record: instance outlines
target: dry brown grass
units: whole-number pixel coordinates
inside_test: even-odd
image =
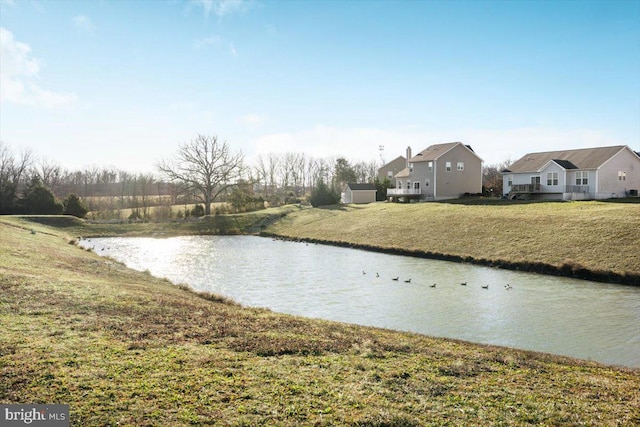
[[[201,295],[125,267],[68,243],[69,239],[55,229],[36,224],[36,233],[0,222],[0,403],[68,403],[73,426],[240,425],[296,426],[300,425],[403,426],[442,425],[637,425],[640,420],[640,372],[542,354],[337,323],[299,318],[259,309],[248,309],[207,294]]]
[[[594,202],[578,202],[489,205],[472,205],[441,203],[396,204],[386,203],[325,209],[311,209],[292,213],[266,230],[271,233],[289,237],[321,240],[451,256],[470,261],[518,265],[522,268],[529,266],[547,265],[567,271],[585,269],[606,274],[640,276],[640,204],[629,204]]]

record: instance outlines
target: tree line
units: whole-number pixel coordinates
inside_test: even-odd
[[[55,214],[64,212],[65,200],[71,196],[82,203],[87,211],[98,212],[102,219],[121,219],[122,210],[130,210],[129,219],[148,219],[152,207],[199,204],[203,214],[210,214],[213,201],[225,202],[237,211],[304,201],[321,182],[339,196],[339,189],[345,182],[373,182],[379,165],[374,162],[350,162],[343,158],[315,158],[302,153],[270,153],[258,156],[254,165],[248,165],[242,153],[232,152],[228,144],[219,140],[216,136],[199,135],[192,140],[180,145],[175,156],[159,161],[156,173],[135,173],[115,168],[94,166],[72,171],[45,159],[39,159],[30,149],[17,153],[0,140],[0,214]],[[27,203],[27,196],[41,194],[41,190],[34,192],[35,188],[46,190],[58,206],[43,213],[41,206]],[[183,214],[189,213],[185,207]]]
[[[53,214],[66,213],[81,216],[90,210],[101,219],[124,219],[122,212],[127,209],[129,219],[150,219],[152,209],[157,219],[170,219],[173,215],[171,205],[185,205],[180,216],[211,214],[213,202],[223,202],[236,212],[292,203],[309,202],[314,206],[339,203],[340,194],[346,183],[375,183],[379,200],[384,200],[389,180],[379,181],[377,177],[379,162],[351,162],[343,157],[316,158],[302,153],[271,153],[259,155],[250,166],[241,152],[233,152],[228,144],[215,136],[199,135],[190,141],[180,144],[175,155],[157,163],[157,173],[136,173],[112,168],[95,166],[71,171],[46,160],[38,159],[29,149],[16,154],[0,140],[0,214]],[[502,191],[502,176],[500,172],[509,162],[483,167],[483,189],[486,195],[500,196]]]

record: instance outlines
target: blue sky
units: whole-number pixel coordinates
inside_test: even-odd
[[[434,143],[460,141],[471,145],[487,165],[518,158],[527,152],[624,144],[640,151],[640,0],[580,1],[380,1],[148,0],[126,1],[0,0],[0,139],[15,151],[28,147],[38,155],[71,169],[100,165],[135,171],[154,171],[154,165],[175,153],[179,144],[200,133],[217,135],[250,161],[262,152],[302,152],[315,157],[344,156],[354,161],[380,160],[379,145],[384,145],[383,158],[388,161],[404,153],[407,145],[418,151]]]

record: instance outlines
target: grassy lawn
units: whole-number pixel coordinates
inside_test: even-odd
[[[608,274],[633,276],[628,282],[640,284],[640,204],[593,202],[587,202],[502,204],[415,203],[411,204],[381,203],[306,210],[291,213],[282,220],[267,228],[268,232],[293,238],[313,239],[452,256],[471,261],[511,265],[521,269],[535,268],[539,263],[570,271],[585,269],[602,273],[605,278]]]
[[[485,425],[594,425],[629,426],[640,424],[640,370],[617,368],[562,357],[324,321],[310,320],[263,310],[244,308],[210,294],[197,294],[76,247],[71,239],[92,227],[69,218],[0,218],[0,403],[69,403],[73,426],[128,426],[183,425],[264,426],[331,425],[362,426]],[[341,210],[304,210],[308,222],[296,225],[303,217],[295,208],[283,219],[306,230],[325,227],[329,218],[341,217],[350,236],[368,235],[347,217],[369,210],[375,221],[382,221],[379,210],[404,208],[429,210],[460,218],[459,207],[451,205],[379,205]],[[269,216],[254,223],[259,228],[272,220]]]

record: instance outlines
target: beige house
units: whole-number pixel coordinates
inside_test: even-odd
[[[402,156],[398,156],[397,158],[387,163],[378,169],[377,177],[381,183],[386,179],[389,179],[390,185],[394,189],[396,186],[395,176],[400,172],[407,167],[407,159]]]
[[[346,204],[357,204],[374,203],[376,200],[376,187],[374,184],[362,183],[348,183],[342,196],[342,202]]]
[[[482,192],[482,159],[475,153],[471,147],[460,142],[453,142],[433,145],[420,152],[416,156],[412,156],[411,147],[407,148],[407,163],[405,169],[395,175],[396,187],[387,191],[387,195],[390,200],[408,201],[412,199],[425,200],[441,200],[457,198],[465,194],[477,194]]]
[[[640,155],[624,145],[616,146],[533,153],[527,154],[502,171],[503,175],[503,195],[510,198],[518,198],[568,200],[604,199],[631,196],[637,196],[640,188]]]

